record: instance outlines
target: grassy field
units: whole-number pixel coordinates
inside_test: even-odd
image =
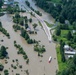
[[[65,38],[67,38],[68,30],[61,30],[61,35],[59,36],[57,36],[57,40],[60,41],[62,38],[62,40],[67,42],[69,41]]]
[[[67,62],[63,63],[61,60],[61,56],[59,46],[58,44],[56,48],[57,56],[57,57],[59,69],[61,71],[67,67]]]

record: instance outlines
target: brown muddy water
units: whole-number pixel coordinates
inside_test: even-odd
[[[28,0],[30,2],[30,6],[36,10],[40,11],[42,14],[42,19],[48,22],[53,24],[55,21],[53,17],[48,13],[43,10],[35,5],[37,3],[33,0]],[[20,8],[23,8],[24,10],[24,7],[30,11],[29,7],[25,4],[25,1],[28,1],[26,0],[13,0],[19,3]]]
[[[45,45],[46,51],[47,52],[43,53],[43,57],[42,58],[37,56],[37,52],[34,52],[33,47],[33,45],[28,45],[24,39],[20,36],[20,32],[15,32],[12,27],[14,23],[12,21],[11,15],[5,14],[4,16],[0,17],[0,19],[4,28],[8,31],[6,32],[9,32],[10,36],[10,39],[8,39],[5,35],[1,34],[0,35],[0,40],[3,40],[1,39],[5,40],[2,42],[0,41],[0,44],[5,46],[8,47],[7,52],[8,50],[8,54],[10,58],[8,59],[6,59],[8,62],[6,65],[4,61],[6,61],[4,60],[0,60],[1,63],[4,64],[6,70],[7,68],[9,71],[9,75],[16,75],[16,73],[19,73],[21,75],[27,75],[25,71],[26,70],[28,69],[29,73],[29,75],[45,75],[43,74],[48,75],[53,75],[57,74],[55,73],[58,68],[57,59],[55,45],[54,43],[49,43],[48,39],[46,35],[43,30],[43,28],[42,30],[39,24],[36,29],[38,30],[37,33],[37,35],[31,35],[31,38],[33,38],[37,40],[39,40],[42,42],[39,44]],[[28,66],[22,56],[17,54],[17,50],[14,46],[14,40],[16,40],[18,44],[20,44],[23,48],[28,56],[29,60],[29,64]],[[15,65],[13,66],[17,65],[16,61],[14,62],[12,62],[12,60],[16,60],[17,58],[18,60],[19,65],[22,65],[22,69],[21,70],[18,66],[17,69],[15,69],[11,68],[11,64]],[[52,61],[49,65],[48,60],[51,55],[52,57]],[[38,23],[37,19],[32,17],[33,18],[33,23]],[[29,14],[21,14],[25,16],[26,15],[30,17],[31,17]],[[29,23],[29,25],[31,28],[32,30],[32,24]],[[3,72],[1,72],[0,71],[1,75],[3,75]],[[13,73],[12,71],[13,69]],[[40,62],[41,61],[43,62]]]
[[[27,0],[30,2],[30,6],[34,8],[36,10],[40,11],[42,14],[43,21],[44,20],[48,22],[53,24],[55,20],[54,19],[51,15],[51,14],[48,13],[43,10],[35,5],[37,3],[33,0]]]

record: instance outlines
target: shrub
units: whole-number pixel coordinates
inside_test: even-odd
[[[4,67],[1,63],[0,66],[0,71],[3,71]]]
[[[4,70],[4,75],[9,75],[8,70]]]

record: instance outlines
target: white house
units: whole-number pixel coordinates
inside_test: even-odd
[[[14,4],[14,0],[4,0],[4,5],[13,5]]]
[[[68,45],[64,45],[64,50],[69,50],[70,48],[70,46]]]
[[[65,54],[70,55],[68,54],[72,55],[76,54],[76,52],[74,51],[65,51]]]
[[[14,0],[4,0],[4,6],[3,4],[2,8],[7,8],[8,5],[13,6],[14,4]]]

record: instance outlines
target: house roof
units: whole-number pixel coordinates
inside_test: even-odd
[[[65,51],[65,54],[72,54],[72,55],[76,54],[76,52],[74,51]]]
[[[64,49],[69,48],[70,48],[69,45],[64,45]]]

